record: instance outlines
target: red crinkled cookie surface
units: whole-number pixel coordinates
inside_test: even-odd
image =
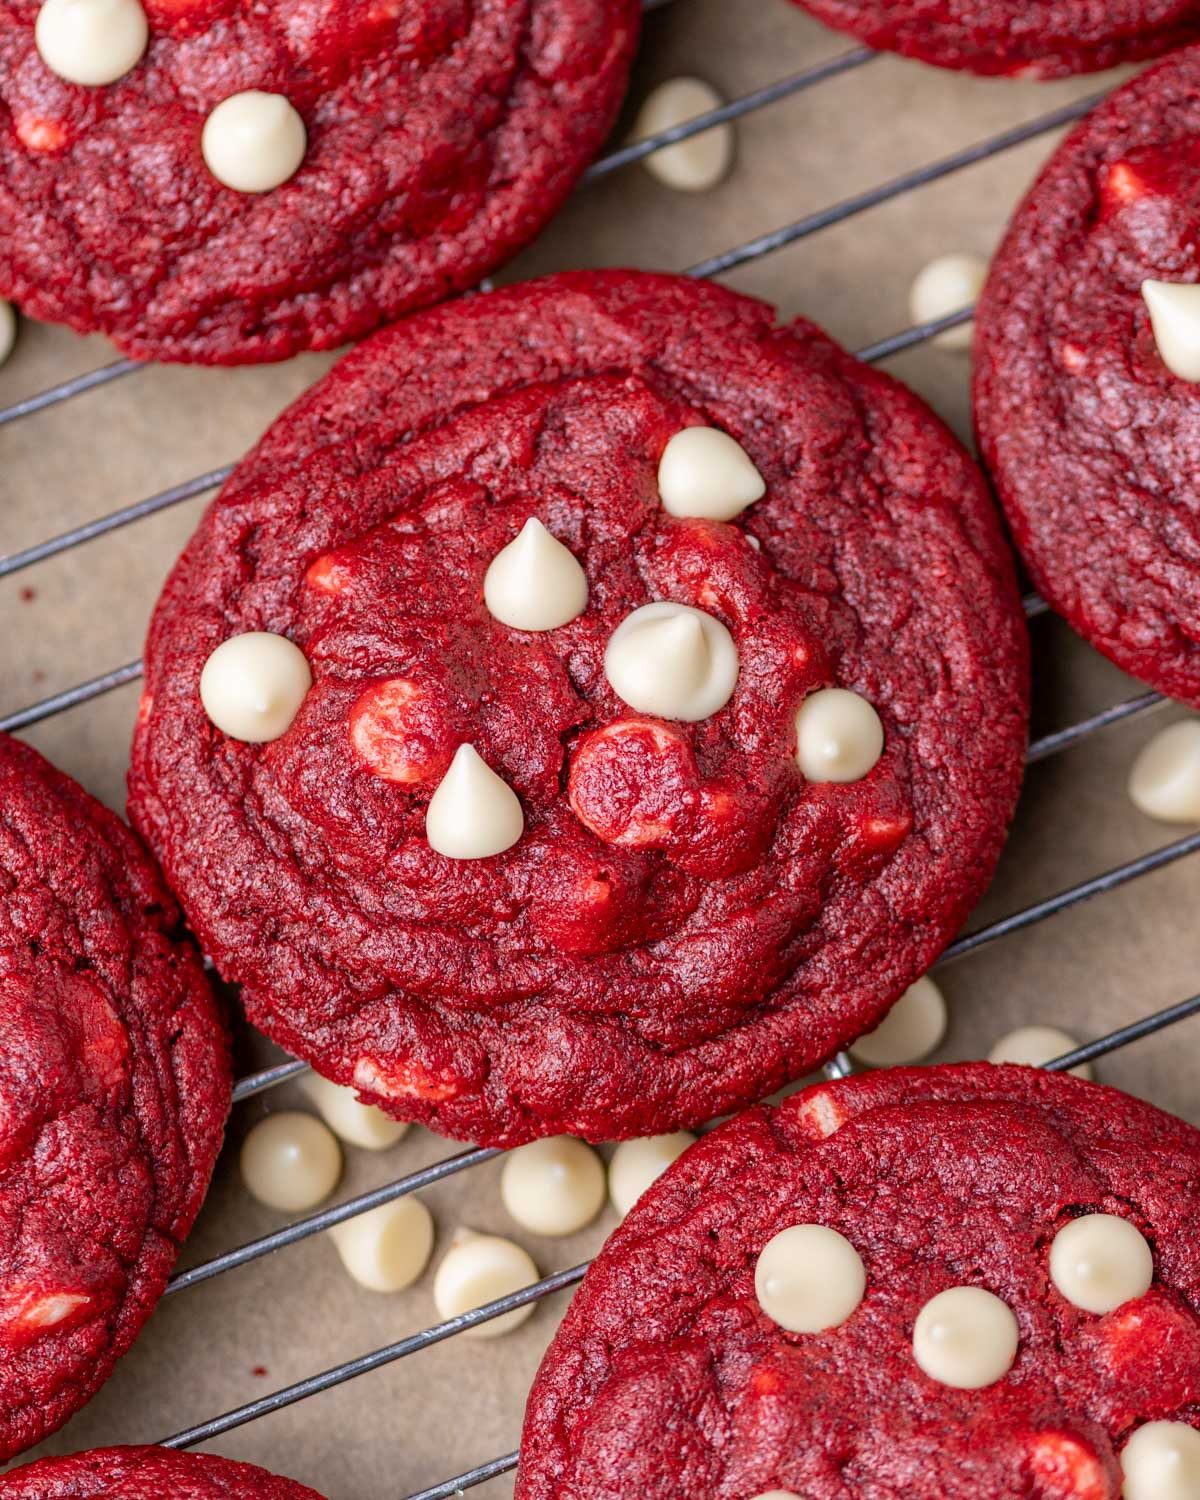
[[[207,1454],[185,1453],[148,1446],[92,1450],[67,1457],[46,1459],[0,1476],[1,1500],[322,1500],[313,1490],[254,1466]]]

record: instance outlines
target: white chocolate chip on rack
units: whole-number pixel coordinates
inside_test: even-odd
[[[497,554],[487,570],[484,583],[484,602],[493,617],[512,628],[525,631],[549,631],[568,624],[587,609],[588,585],[584,570],[570,551],[535,517],[530,517],[517,537]]]
[[[1156,1420],[1134,1431],[1121,1454],[1121,1463],[1124,1479],[1122,1494],[1125,1500],[1200,1500],[1200,1432],[1185,1423]]]
[[[1106,1314],[1134,1299],[1144,1296],[1152,1284],[1154,1271],[1153,1255],[1148,1243],[1135,1226],[1122,1218],[1106,1214],[1090,1214],[1073,1220],[1057,1234],[1051,1246],[1049,1264],[1051,1279],[1058,1290],[1071,1304],[1092,1314]]]
[[[506,1209],[516,1222],[532,1233],[557,1237],[575,1234],[594,1220],[603,1206],[607,1187],[603,1163],[594,1150],[580,1141],[567,1136],[538,1140],[509,1152],[501,1174],[501,1196]]]
[[[932,260],[915,277],[909,292],[909,310],[914,323],[920,325],[936,321],[973,306],[982,292],[988,271],[987,261],[975,254],[961,252],[947,254]],[[965,350],[971,346],[974,322],[967,322],[937,334],[934,343],[944,349]]]
[[[797,739],[796,758],[802,773],[808,781],[816,783],[849,783],[863,779],[881,759],[884,747],[884,730],[876,710],[864,697],[852,691],[838,688],[816,690],[805,698],[796,714],[795,727]]]
[[[676,517],[729,521],[765,495],[765,481],[742,446],[725,432],[711,427],[689,426],[674,435],[666,445],[658,471],[658,487],[664,510]]]
[[[133,69],[145,53],[149,39],[148,22],[140,0],[45,0],[39,11],[35,27],[35,45],[45,65],[60,78],[79,85],[95,87],[112,84]]]
[[[429,1211],[418,1198],[406,1196],[359,1215],[333,1227],[329,1232],[348,1275],[369,1290],[389,1294],[406,1289],[418,1280],[430,1260],[434,1242],[434,1225]]]
[[[866,1271],[855,1247],[838,1232],[815,1223],[792,1226],[771,1238],[760,1253],[755,1269],[755,1289],[758,1302],[766,1316],[790,1332],[813,1334],[844,1324],[862,1302],[866,1286]]]
[[[733,124],[726,121],[643,157],[642,163],[648,172],[664,185],[680,191],[695,192],[710,190],[719,184],[729,172],[734,157],[735,135]],[[660,84],[647,96],[634,125],[632,140],[638,141],[657,135],[721,107],[726,102],[711,84],[696,77],[677,77]]]
[[[294,176],[304,160],[307,148],[307,132],[301,116],[284,96],[253,90],[231,96],[213,108],[203,127],[201,143],[203,157],[211,173],[223,185],[241,193],[258,194],[276,189]]]
[[[618,1145],[610,1162],[608,1172],[609,1196],[618,1214],[624,1218],[649,1187],[694,1143],[695,1137],[686,1131],[624,1141]]]
[[[888,1067],[918,1062],[936,1050],[944,1037],[947,1025],[946,1003],[938,986],[929,977],[923,977],[905,991],[877,1028],[852,1044],[850,1052],[861,1062],[871,1067]]]
[[[725,625],[699,609],[663,600],[639,608],[626,617],[612,634],[604,658],[605,675],[614,692],[634,710],[664,718],[693,722],[708,718],[725,706],[736,687],[739,668],[738,649]]]
[[[926,1375],[944,1385],[958,1389],[973,1390],[988,1387],[1003,1378],[1013,1366],[1019,1343],[1019,1327],[1011,1310],[1000,1298],[980,1287],[962,1286],[944,1291],[925,1304],[915,1322],[913,1338],[914,1358]]]
[[[1079,1044],[1073,1037],[1055,1027],[1033,1025],[1016,1029],[998,1041],[991,1050],[988,1060],[994,1064],[1016,1064],[1034,1067],[1039,1067],[1076,1049]],[[1075,1076],[1088,1079],[1094,1077],[1091,1064],[1083,1063],[1069,1070]]]
[[[1153,736],[1138,755],[1131,770],[1128,785],[1129,796],[1137,808],[1146,815],[1164,822],[1185,824],[1200,823],[1200,720],[1188,719],[1164,728]]]
[[[17,320],[16,311],[12,304],[0,298],[0,365],[4,364],[11,354],[16,342],[17,334]]]
[[[259,1121],[246,1136],[239,1160],[244,1184],[255,1198],[268,1206],[286,1212],[298,1212],[315,1208],[333,1193],[341,1177],[343,1162],[341,1148],[331,1131],[316,1117],[297,1111],[279,1111]]]
[[[205,711],[215,727],[233,739],[249,743],[266,743],[280,738],[292,724],[312,683],[311,671],[303,652],[285,636],[268,632],[249,632],[229,638],[210,654],[200,675],[199,694]]]
[[[478,1234],[466,1229],[459,1231],[435,1275],[433,1296],[440,1318],[448,1320],[532,1285],[539,1279],[538,1269],[526,1251],[515,1243],[497,1236]],[[536,1304],[530,1303],[463,1331],[465,1336],[488,1339],[513,1331],[530,1317]]]
[[[1149,312],[1154,339],[1163,362],[1174,375],[1189,383],[1200,382],[1200,285],[1147,280],[1141,286],[1142,295]]]
[[[489,857],[503,852],[518,842],[524,830],[524,818],[520,803],[514,792],[483,760],[471,745],[465,743],[457,750],[448,770],[431,798],[426,815],[426,835],[431,848],[449,858],[471,860]]]
[[[393,1120],[377,1107],[361,1103],[353,1089],[336,1084],[316,1074],[309,1074],[302,1086],[327,1125],[344,1142],[368,1150],[384,1150],[396,1144],[405,1134],[409,1127],[407,1122]]]

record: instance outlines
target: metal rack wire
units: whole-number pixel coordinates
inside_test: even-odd
[[[698,263],[687,274],[713,277],[768,255],[810,235],[1051,132],[1081,117],[1102,95],[1094,95],[948,155]],[[348,1360],[165,1438],[166,1446],[189,1448],[424,1350],[475,1326],[576,1284],[587,1269],[579,1264],[478,1309]],[[172,1296],[311,1237],[362,1213],[490,1161],[503,1153],[485,1148],[465,1150],[335,1206],[309,1215],[173,1276],[166,1290]],[[946,950],[937,967],[947,965],[1200,851],[1199,831],[1113,868],[962,936]],[[744,117],[874,61],[876,54],[860,46],[745,95],[677,127],[611,153],[593,164],[584,181],[595,181],[712,126]],[[232,470],[223,466],[0,558],[0,577],[8,576],[217,488]],[[17,731],[92,700],[141,677],[141,661],[132,661],[1,716],[0,730]],[[0,409],[0,427],[23,420],[137,374],[146,366],[123,358]],[[1127,1025],[1046,1065],[1062,1071],[1103,1056],[1200,1013],[1200,993]],[[1028,763],[1038,763],[1114,725],[1141,716],[1162,703],[1160,694],[1145,692],[1029,744]],[[971,319],[972,308],[893,334],[858,351],[863,360],[878,363]],[[514,1469],[519,1455],[514,1450],[409,1496],[407,1500],[441,1500]],[[306,1064],[291,1060],[240,1079],[234,1090],[236,1103],[261,1095],[306,1071]],[[828,1076],[845,1076],[852,1067],[842,1054],[826,1067]],[[1047,606],[1035,595],[1024,602],[1030,620],[1044,613]],[[671,0],[645,0],[647,9],[657,9]]]

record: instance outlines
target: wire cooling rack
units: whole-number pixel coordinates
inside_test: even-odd
[[[909,171],[701,261],[690,268],[690,275],[709,278],[755,262],[822,230],[1060,129],[1085,113],[1101,95],[1093,94]],[[342,1362],[164,1438],[168,1446],[187,1449],[418,1353],[478,1325],[577,1284],[587,1267],[581,1263],[471,1312]],[[353,1217],[490,1161],[503,1153],[490,1149],[468,1149],[238,1246],[173,1276],[166,1291],[173,1296],[314,1236]],[[965,934],[947,949],[937,968],[1033,928],[1070,909],[1114,891],[1200,851],[1200,831],[1110,868]],[[746,117],[874,62],[877,54],[856,46],[653,137],[611,152],[593,165],[584,182],[594,182],[712,126]],[[11,576],[217,488],[230,472],[224,465],[0,558],[0,577]],[[95,699],[141,677],[141,662],[129,661],[0,717],[0,729],[17,732]],[[123,358],[0,409],[0,427],[29,419],[142,372],[147,367]],[[1029,764],[1046,760],[1118,723],[1144,715],[1163,701],[1157,693],[1142,692],[1030,743]],[[1127,1024],[1047,1065],[1055,1071],[1098,1059],[1200,1012],[1200,993]],[[971,319],[972,308],[882,337],[857,352],[865,360],[878,363]],[[409,1496],[407,1500],[441,1500],[514,1469],[518,1455],[514,1449]],[[263,1094],[307,1071],[305,1064],[291,1060],[239,1079],[234,1096],[239,1103]],[[841,1054],[825,1068],[833,1078],[851,1072],[849,1058]],[[1032,594],[1023,602],[1031,620],[1045,612],[1044,602]],[[659,9],[673,0],[646,0],[646,9]]]

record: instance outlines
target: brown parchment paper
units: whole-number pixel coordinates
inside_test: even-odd
[[[886,57],[746,119],[739,127],[737,169],[720,189],[700,197],[669,193],[638,166],[579,192],[559,221],[505,274],[507,279],[573,266],[617,264],[678,269],[1106,85],[1111,78],[1043,85],[962,78]],[[428,1275],[412,1293],[373,1297],[346,1279],[329,1242],[318,1238],[166,1299],[110,1384],[45,1450],[159,1439],[435,1322]],[[393,1500],[516,1447],[526,1387],[566,1301],[558,1296],[514,1336],[488,1343],[456,1339],[222,1436],[212,1448],[293,1475],[335,1500]],[[17,549],[234,459],[330,361],[311,357],[281,367],[241,371],[153,370],[0,430],[0,551]],[[1200,864],[1186,861],[946,968],[941,975],[954,1017],[943,1057],[975,1057],[1017,1023],[1057,1021],[1085,1039],[1188,995],[1200,984],[1196,922]],[[814,316],[852,348],[907,326],[906,286],[928,257],[957,248],[988,252],[1054,138],[1044,137],[736,271],[730,284]],[[166,572],[205,503],[198,498],[0,583],[0,711],[9,711],[139,655],[146,618]],[[1108,732],[1032,770],[1010,846],[976,924],[1007,914],[1179,836],[1136,814],[1123,790],[1134,752],[1166,718],[1160,714]],[[850,47],[782,0],[676,0],[649,18],[631,101],[666,76],[700,73],[732,98]],[[120,808],[136,685],[35,727],[27,737],[103,799]],[[1052,618],[1033,624],[1037,734],[1063,726],[1136,690]],[[578,1238],[556,1242],[523,1235],[501,1208],[495,1162],[429,1190],[441,1255],[456,1224],[494,1230],[524,1240],[544,1272],[570,1266],[594,1252],[614,1223],[611,1213]],[[1136,1045],[1100,1065],[1100,1077],[1200,1122],[1195,1082],[1200,1022]],[[224,1162],[183,1263],[195,1263],[278,1226],[280,1217],[252,1203],[236,1181],[235,1148],[264,1101],[236,1113]],[[25,324],[17,353],[0,374],[0,405],[110,359],[105,343]],[[891,363],[966,437],[967,357],[925,348]],[[416,1128],[388,1154],[349,1151],[345,1196],[408,1171],[455,1149]],[[268,1053],[243,1040],[242,1069]],[[503,1478],[479,1491],[490,1499],[511,1491]]]

